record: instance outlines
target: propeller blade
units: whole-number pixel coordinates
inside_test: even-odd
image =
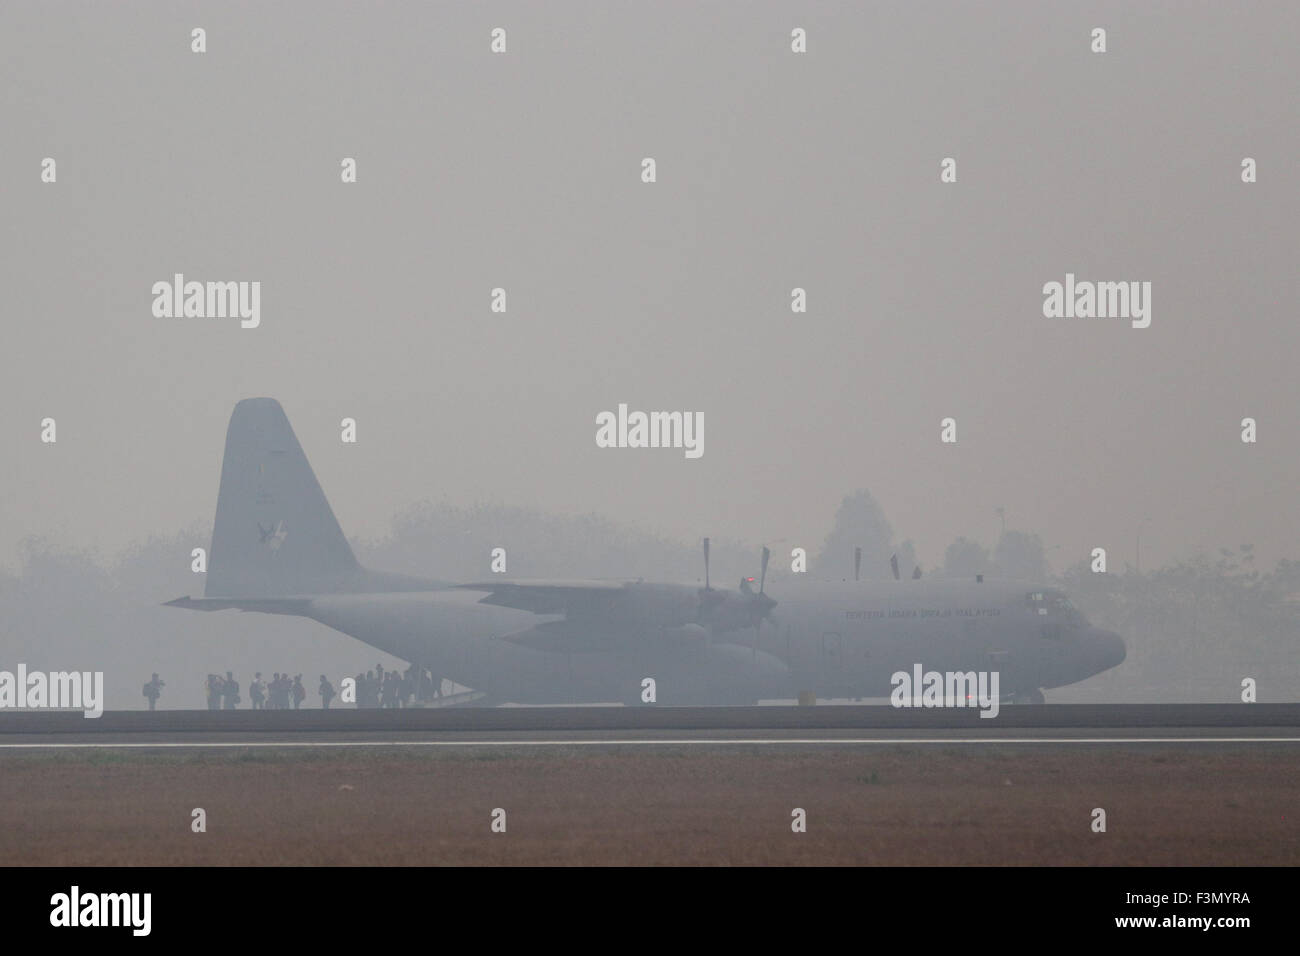
[[[898,560],[896,554],[891,555],[890,563],[894,579],[899,581],[900,577]]]
[[[759,594],[764,594],[765,579],[771,554],[770,550],[765,545],[762,550],[760,585]]]
[[[703,540],[703,550],[705,569],[705,587],[698,592],[698,601],[696,611],[696,622],[711,622],[710,627],[717,623],[713,613],[727,601],[725,592],[714,591],[711,587],[710,570],[710,538],[706,537]]]
[[[860,571],[862,555],[862,551],[861,547],[855,547],[855,559],[854,563],[855,571],[855,581],[860,580]]]

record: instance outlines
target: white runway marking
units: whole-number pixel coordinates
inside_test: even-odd
[[[923,745],[1072,744],[1262,743],[1300,743],[1300,737],[1172,737],[1104,738],[809,738],[767,739],[629,739],[426,741],[308,741],[82,743],[0,743],[0,749],[182,749],[249,748],[441,747],[555,747],[578,746],[731,746],[848,745]]]

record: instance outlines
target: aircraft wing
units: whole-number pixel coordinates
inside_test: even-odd
[[[575,626],[570,621],[553,621],[501,636],[502,640],[538,651],[571,653],[589,651],[604,651],[626,645],[639,636],[663,646],[684,648],[697,647],[708,642],[708,633],[701,625],[692,624],[674,628],[649,629],[643,632],[596,629],[581,625]]]
[[[568,581],[540,580],[524,582],[483,582],[458,585],[462,589],[490,592],[479,603],[488,604],[528,611],[538,614],[566,614],[571,615],[596,612],[615,607],[626,592],[626,584],[619,581]]]

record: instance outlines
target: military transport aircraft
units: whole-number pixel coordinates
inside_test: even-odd
[[[705,586],[604,580],[496,581],[454,584],[365,569],[356,560],[281,406],[275,399],[253,398],[237,403],[228,427],[204,597],[175,599],[170,606],[209,611],[228,609],[305,616],[484,694],[491,703],[641,702],[644,679],[653,678],[658,704],[750,703],[811,693],[821,697],[889,697],[892,674],[916,667],[951,672],[998,671],[1003,699],[1042,701],[1041,689],[1071,684],[1118,665],[1126,655],[1120,636],[1091,627],[1063,593],[1055,589],[1001,581],[788,582],[778,602],[765,592],[769,550],[763,549],[758,587],[748,578],[736,590],[713,588],[708,577],[708,538],[704,543]]]

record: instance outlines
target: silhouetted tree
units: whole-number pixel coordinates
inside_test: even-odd
[[[1043,581],[1048,575],[1048,567],[1042,542],[1038,535],[1008,530],[999,540],[993,559],[998,575],[1001,577],[1031,581]]]
[[[909,578],[916,563],[914,547],[910,540],[897,545],[893,543],[893,529],[880,506],[868,490],[862,489],[844,498],[836,514],[833,527],[826,539],[812,569],[817,576],[833,579],[852,578],[855,547],[861,547],[863,555],[861,573],[863,579],[892,578],[889,557],[897,553],[901,575]]]
[[[992,564],[988,549],[974,541],[963,537],[958,537],[948,547],[945,552],[943,574],[948,577],[973,578],[978,574],[987,574],[991,570]]]

